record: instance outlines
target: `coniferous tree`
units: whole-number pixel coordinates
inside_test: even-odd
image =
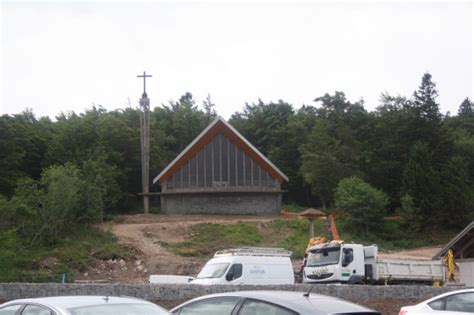
[[[469,98],[465,98],[464,100],[459,107],[458,114],[459,116],[468,117],[472,117],[474,114],[473,106],[474,108],[474,106],[472,102],[471,102]]]
[[[419,87],[414,93],[414,100],[413,104],[416,111],[419,116],[424,119],[428,121],[439,121],[441,118],[441,116],[438,103],[436,103],[436,99],[438,95],[438,91],[436,89],[436,84],[432,80],[432,75],[429,73],[425,73],[423,76],[421,85]]]

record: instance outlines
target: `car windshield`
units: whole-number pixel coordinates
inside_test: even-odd
[[[110,304],[104,305],[84,306],[68,309],[72,315],[163,315],[170,314],[166,310],[158,306],[149,304],[129,303],[131,304]]]
[[[206,264],[199,274],[197,275],[197,279],[210,278],[219,278],[223,276],[229,265],[229,263],[215,263],[211,264]]]
[[[336,247],[327,247],[311,250],[308,256],[307,262],[307,266],[321,266],[325,265],[338,264],[340,255],[340,246]]]

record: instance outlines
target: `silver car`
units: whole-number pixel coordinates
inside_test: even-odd
[[[171,310],[172,314],[187,315],[191,314],[196,315],[200,314],[213,315],[253,315],[257,314],[272,315],[295,315],[299,314],[304,315],[334,314],[369,315],[380,315],[380,313],[362,306],[337,298],[312,293],[308,294],[303,292],[283,291],[239,291],[208,295],[196,298],[180,305]]]
[[[0,305],[0,315],[94,315],[165,315],[170,313],[167,310],[150,302],[135,298],[104,296],[61,296],[59,297],[51,297],[22,299],[14,300]]]

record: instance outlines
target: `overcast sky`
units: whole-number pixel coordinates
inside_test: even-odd
[[[137,105],[143,89],[142,82],[135,77],[145,70],[154,76],[146,82],[152,107],[177,99],[187,91],[191,92],[199,105],[209,93],[218,113],[226,118],[236,111],[240,111],[246,102],[286,100],[298,108],[304,104],[314,104],[314,98],[336,90],[343,91],[351,102],[364,98],[368,111],[377,107],[381,92],[410,96],[420,83],[424,72],[429,71],[437,84],[442,113],[449,111],[454,114],[465,97],[473,98],[473,10],[471,2],[331,2],[268,2],[235,4],[211,2],[133,2],[116,1],[83,2],[49,1],[44,2],[2,1],[1,6],[1,114],[14,114],[30,107],[37,116],[55,116],[61,112],[73,111],[81,113],[95,104],[111,110]]]

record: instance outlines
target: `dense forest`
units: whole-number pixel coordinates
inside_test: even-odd
[[[438,92],[430,74],[426,72],[412,96],[394,96],[383,92],[376,110],[366,111],[363,101],[350,102],[341,91],[316,97],[313,104],[296,108],[285,101],[248,103],[228,121],[288,176],[291,180],[282,187],[286,190],[283,203],[353,212],[355,221],[376,228],[378,218],[389,215],[401,215],[412,230],[421,230],[431,226],[459,228],[474,218],[474,111],[472,101],[460,95],[459,112],[443,115],[437,102]],[[120,110],[108,111],[99,106],[80,114],[72,112],[62,113],[53,120],[47,117],[38,118],[30,109],[20,114],[0,116],[0,227],[9,233],[15,233],[31,244],[52,241],[61,236],[68,222],[94,223],[113,213],[137,211],[141,206],[137,195],[141,190],[139,110],[131,107]],[[210,96],[201,104],[197,104],[189,92],[177,100],[154,108],[151,113],[151,177],[155,176],[209,124],[216,115]],[[159,191],[159,185],[152,185],[152,190]]]

